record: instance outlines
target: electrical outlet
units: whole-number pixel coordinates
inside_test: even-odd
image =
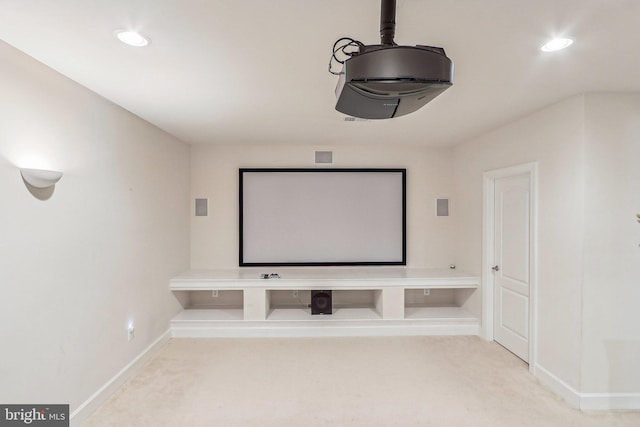
[[[430,289],[424,289],[424,294],[425,296],[429,296],[430,294]]]
[[[218,290],[212,290],[212,297],[214,298],[218,298],[219,294]]]
[[[130,325],[128,329],[128,341],[130,341],[134,339],[135,337],[135,329],[133,325]]]
[[[298,298],[299,295],[298,290],[293,290],[292,293],[292,297],[294,298]]]

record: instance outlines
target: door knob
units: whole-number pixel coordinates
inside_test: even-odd
[[[499,266],[497,265],[496,265],[492,267],[492,270],[496,272],[500,270]]]

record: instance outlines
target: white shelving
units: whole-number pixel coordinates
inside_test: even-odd
[[[381,316],[372,308],[362,307],[364,308],[334,308],[332,315],[311,315],[308,308],[278,308],[271,310],[266,320],[294,321],[331,322],[340,320],[345,321],[380,320]]]
[[[432,289],[436,292],[463,292],[472,293],[479,285],[479,278],[455,270],[417,269],[389,267],[333,268],[248,268],[232,270],[188,271],[171,280],[170,288],[183,303],[186,309],[171,321],[173,337],[326,336],[389,335],[478,335],[480,326],[478,318],[461,307],[453,305],[451,300],[439,306],[436,300],[417,303],[408,301],[409,292],[423,294],[418,289]],[[332,315],[312,315],[300,298],[297,303],[280,304],[278,300],[293,290],[303,293],[313,289],[334,290],[334,309]],[[190,304],[189,294],[200,295],[216,290],[220,296],[208,305]],[[281,278],[261,279],[263,273],[277,273]],[[356,302],[349,300],[359,296],[365,300]],[[342,294],[347,299],[336,305]]]
[[[225,322],[232,321],[243,321],[243,309],[223,308],[210,308],[208,309],[188,309],[184,310],[173,319],[173,322],[212,322],[221,321]]]
[[[405,307],[405,319],[419,319],[434,320],[438,319],[445,320],[451,320],[455,319],[460,320],[476,320],[474,316],[464,309],[459,307]]]

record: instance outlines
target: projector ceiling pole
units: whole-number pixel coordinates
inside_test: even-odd
[[[395,28],[396,0],[381,0],[380,34],[381,40],[381,44],[386,45],[394,45]]]

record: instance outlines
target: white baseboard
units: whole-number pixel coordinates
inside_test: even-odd
[[[587,411],[605,411],[628,410],[640,410],[640,393],[581,393],[538,364],[535,365],[533,372],[534,376],[539,379],[541,383],[550,389],[574,408]]]
[[[536,364],[533,371],[534,376],[545,386],[547,387],[557,395],[563,399],[570,405],[576,409],[580,409],[580,393],[572,387],[550,372],[538,364]]]
[[[581,393],[581,400],[580,409],[587,411],[627,410],[640,410],[640,393]]]
[[[82,425],[96,409],[106,402],[111,395],[128,380],[132,377],[149,361],[154,357],[157,353],[171,338],[171,330],[168,330],[157,339],[139,355],[112,378],[106,383],[82,404],[70,415],[70,424],[74,427],[78,427]]]

